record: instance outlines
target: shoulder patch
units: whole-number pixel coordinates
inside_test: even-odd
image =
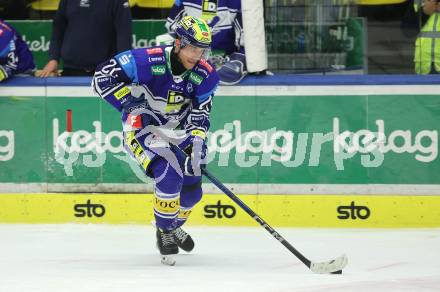
[[[126,65],[130,63],[133,57],[133,56],[130,52],[124,53],[126,52],[119,54],[116,56],[119,62],[122,66]]]
[[[163,49],[159,47],[154,47],[156,48],[150,48],[146,49],[147,53],[150,55],[161,54],[163,53]]]
[[[199,85],[202,83],[203,79],[203,77],[196,73],[195,72],[191,72],[189,76],[189,80],[193,82],[194,84]]]
[[[204,59],[201,59],[199,62],[200,65],[202,65],[202,67],[206,68],[208,71],[209,72],[211,73],[213,71],[213,67]]]

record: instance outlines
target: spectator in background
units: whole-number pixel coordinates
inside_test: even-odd
[[[92,76],[97,65],[103,62],[119,52],[125,51],[131,49],[132,38],[131,15],[129,5],[127,0],[61,0],[53,24],[52,36],[49,51],[49,61],[45,67],[39,72],[38,76],[43,77],[58,75],[59,62],[60,58],[63,62],[64,68],[62,72],[62,76]]]
[[[5,80],[16,74],[22,73],[31,75],[35,67],[32,55],[26,43],[22,39],[20,35],[8,24],[0,19],[0,82]]]
[[[412,8],[415,12],[415,18],[421,28],[415,43],[415,55],[414,53],[415,71],[418,74],[438,74],[440,71],[440,4],[435,0],[416,0],[411,3]]]
[[[176,0],[167,19],[166,26],[168,33],[175,38],[175,29],[177,24],[183,17],[188,15],[201,18],[207,22],[211,29],[213,37],[212,46],[212,55],[209,60],[215,65],[219,75],[221,84],[230,85],[238,83],[247,74],[246,67],[246,61],[244,51],[244,43],[241,13],[241,1],[233,0],[188,0],[186,1]]]

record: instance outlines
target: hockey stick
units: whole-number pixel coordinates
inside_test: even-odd
[[[348,259],[345,254],[336,258],[336,259],[324,262],[312,262],[296,249],[273,228],[250,208],[205,168],[201,168],[202,174],[230,198],[246,212],[250,216],[273,236],[277,240],[282,244],[314,273],[323,274],[341,274],[343,268],[348,264]],[[176,153],[176,154],[182,157],[186,157],[187,155],[183,150],[171,143],[170,144]],[[170,135],[166,135],[162,129],[155,128],[154,132],[165,139],[169,139]]]
[[[203,175],[215,185],[238,205],[258,223],[265,229],[276,239],[282,244],[302,262],[309,268],[312,272],[320,274],[326,274],[330,273],[335,274],[341,274],[343,268],[348,264],[348,260],[345,254],[333,260],[328,261],[324,262],[312,262],[296,249],[273,228],[264,220],[251,209],[241,200],[208,171],[205,167],[201,169]],[[178,149],[177,151],[183,151]]]

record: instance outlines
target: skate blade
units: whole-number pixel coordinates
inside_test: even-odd
[[[161,263],[165,265],[172,266],[174,266],[176,262],[172,256],[166,255],[161,255]]]

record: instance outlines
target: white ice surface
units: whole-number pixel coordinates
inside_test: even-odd
[[[161,265],[155,246],[155,233],[151,226],[104,225],[0,225],[0,292],[21,291],[25,292],[32,291],[56,292],[65,291],[187,291],[191,292],[202,291],[353,291],[440,291],[440,229],[381,230],[361,229],[296,229],[276,228],[290,243],[312,261],[323,261],[332,259],[344,253],[348,255],[349,262],[342,275],[325,275],[313,274],[283,246],[261,228],[240,228],[186,227],[196,241],[196,249],[190,254],[183,253],[176,256],[177,264],[172,267]]]

